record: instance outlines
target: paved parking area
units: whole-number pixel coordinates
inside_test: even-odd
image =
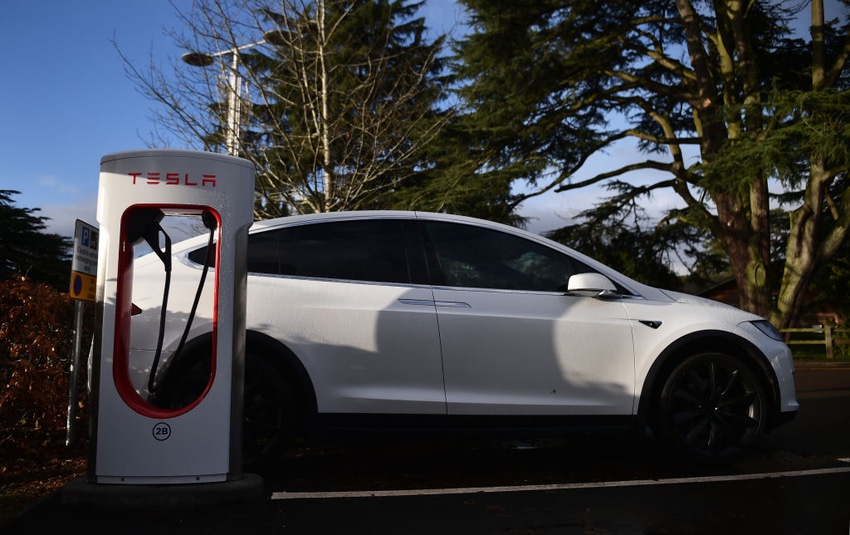
[[[766,437],[762,448],[749,458],[728,467],[697,467],[668,461],[654,443],[593,437],[541,447],[478,443],[460,452],[450,443],[432,446],[415,444],[396,449],[335,448],[300,457],[268,479],[262,496],[245,502],[211,506],[200,504],[178,507],[102,507],[62,505],[59,494],[46,499],[1,532],[5,535],[42,533],[127,534],[155,533],[159,534],[228,533],[435,533],[531,533],[594,533],[619,534],[710,533],[787,534],[848,533],[850,519],[850,370],[834,367],[827,369],[800,366],[797,385],[802,408],[797,420]]]

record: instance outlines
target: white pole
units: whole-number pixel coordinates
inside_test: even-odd
[[[240,86],[241,78],[238,71],[239,65],[239,53],[237,48],[231,55],[231,69],[228,79],[228,106],[227,115],[226,150],[229,155],[238,156],[239,150],[240,120],[241,110]]]

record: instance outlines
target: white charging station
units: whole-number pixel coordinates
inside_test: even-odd
[[[223,482],[241,479],[241,430],[245,336],[246,262],[247,232],[253,220],[255,166],[247,160],[214,153],[164,149],[112,153],[102,158],[97,213],[100,230],[96,307],[98,322],[91,368],[92,420],[88,483],[112,485],[168,485]],[[133,299],[134,244],[146,240],[156,252],[164,233],[158,222],[167,215],[199,215],[214,234],[214,269],[205,284],[213,287],[212,373],[204,393],[189,405],[174,410],[154,405],[130,377],[131,316],[134,312]],[[169,246],[158,252],[163,262],[170,262],[170,237]]]

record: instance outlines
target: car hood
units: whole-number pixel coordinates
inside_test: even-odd
[[[718,308],[726,310],[736,310],[741,312],[745,312],[736,307],[717,301],[679,292],[668,290],[660,290],[666,295],[673,300],[679,303],[695,306],[709,307]]]
[[[648,300],[642,303],[638,300],[624,302],[632,318],[662,321],[669,325],[677,325],[684,330],[698,330],[715,329],[726,330],[746,322],[761,320],[761,317],[736,307],[712,300],[674,291],[658,289],[658,294],[663,295],[663,299]],[[666,304],[675,306],[662,306]]]

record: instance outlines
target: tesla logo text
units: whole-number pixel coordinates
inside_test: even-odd
[[[212,187],[216,187],[216,175],[211,174],[191,175],[187,173],[168,172],[164,173],[158,172],[149,172],[145,173],[139,172],[130,172],[129,175],[132,179],[132,184],[162,185]]]

